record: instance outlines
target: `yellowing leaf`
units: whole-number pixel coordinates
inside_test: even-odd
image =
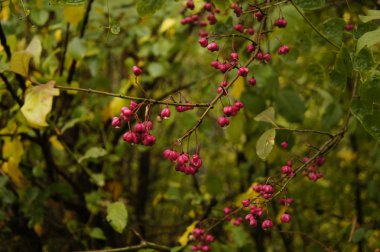
[[[182,246],[188,245],[187,244],[189,240],[189,238],[190,232],[191,234],[197,224],[198,222],[199,221],[194,221],[193,223],[186,228],[186,230],[181,236],[178,241]]]
[[[65,5],[64,8],[63,13],[63,17],[64,21],[72,24],[76,26],[83,18],[84,17],[85,5],[83,4],[80,4],[76,5]]]
[[[13,52],[9,65],[9,71],[11,71],[21,75],[25,77],[28,75],[29,69],[29,63],[33,55],[30,52],[24,51]]]
[[[267,156],[269,155],[273,148],[275,141],[276,132],[275,129],[270,129],[266,131],[261,135],[256,144],[256,152],[257,154],[261,159],[266,160]]]
[[[170,29],[172,27],[176,24],[176,20],[171,18],[168,18],[164,20],[161,25],[159,29],[159,33],[163,33]]]
[[[253,190],[252,189],[253,186],[259,183],[255,182],[251,184],[251,185],[247,190],[247,191],[243,193],[236,196],[235,200],[235,204],[237,207],[241,207],[242,206],[241,202],[243,201],[241,200],[250,199],[256,201],[254,202],[258,202],[264,199],[260,197],[259,198],[260,194]]]
[[[238,78],[233,85],[230,94],[231,96],[236,99],[239,99],[241,95],[244,90],[245,78],[244,78],[240,76]]]
[[[64,146],[61,143],[57,138],[57,136],[51,136],[49,139],[50,142],[55,149],[62,151],[64,150]]]
[[[38,66],[40,63],[40,56],[42,51],[42,47],[41,42],[39,38],[35,36],[29,44],[25,51],[26,52],[30,53],[33,57],[34,63]]]
[[[54,88],[55,81],[50,81],[46,84],[40,85],[28,88],[25,99],[25,102],[21,109],[21,111],[26,119],[28,123],[31,127],[37,128],[49,126],[46,122],[46,117],[52,108],[53,96],[59,96],[59,89]]]
[[[15,157],[10,157],[7,162],[3,163],[1,167],[1,170],[6,174],[7,174],[12,181],[17,187],[21,187],[24,183],[25,179],[23,175],[18,166],[19,162]]]
[[[2,149],[3,157],[6,159],[12,157],[13,157],[18,161],[20,160],[24,152],[24,149],[22,144],[20,140],[16,138],[11,141],[9,141],[5,142]]]

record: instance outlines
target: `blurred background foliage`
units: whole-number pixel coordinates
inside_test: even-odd
[[[153,110],[151,118],[155,125],[152,134],[158,138],[154,147],[132,146],[122,141],[121,136],[127,128],[111,128],[111,118],[119,113],[121,107],[130,104],[127,100],[72,91],[54,97],[53,106],[47,118],[47,128],[31,128],[4,83],[0,84],[0,143],[1,147],[0,206],[0,251],[66,251],[121,247],[140,242],[132,230],[137,230],[146,240],[181,249],[188,241],[185,232],[197,220],[223,217],[222,207],[234,205],[237,199],[249,189],[252,183],[265,181],[266,176],[279,175],[281,166],[289,160],[307,155],[311,146],[321,146],[327,136],[277,131],[276,145],[265,162],[256,155],[256,141],[271,125],[253,120],[258,113],[274,106],[278,125],[293,129],[312,129],[336,133],[343,124],[350,105],[352,87],[345,81],[357,72],[361,89],[366,80],[373,80],[372,90],[360,89],[360,104],[353,108],[356,116],[350,120],[348,131],[339,146],[327,156],[328,161],[323,168],[324,178],[315,183],[301,177],[295,179],[288,187],[288,194],[296,200],[289,210],[294,218],[291,224],[275,226],[271,232],[244,226],[236,227],[227,222],[213,229],[216,240],[213,251],[373,251],[380,248],[380,187],[379,110],[380,84],[378,73],[379,45],[365,47],[360,53],[355,51],[357,39],[367,32],[378,29],[378,19],[363,23],[358,16],[380,7],[376,1],[314,1],[296,0],[313,24],[337,44],[344,43],[343,49],[335,49],[315,33],[291,4],[281,4],[271,10],[270,21],[283,15],[289,23],[285,30],[273,29],[269,42],[262,46],[273,53],[283,43],[291,48],[289,55],[281,56],[274,53],[270,64],[255,63],[249,68],[257,80],[256,87],[250,87],[240,78],[229,93],[233,98],[244,102],[245,108],[225,130],[217,126],[216,121],[221,109],[220,104],[207,115],[198,131],[198,141],[204,165],[195,177],[176,172],[171,164],[162,158],[162,151],[170,147],[184,132],[195,124],[203,109],[199,108],[183,113],[172,113],[170,120],[155,120],[160,110],[158,104]],[[100,90],[140,97],[162,99],[170,95],[179,100],[178,90],[190,102],[208,102],[214,95],[223,75],[209,66],[215,55],[200,47],[197,41],[198,28],[180,25],[184,1],[117,0],[55,1],[42,0],[28,1],[2,1],[1,24],[11,53],[22,52],[34,38],[41,49],[33,47],[33,60],[26,78],[43,83],[53,80],[62,85]],[[231,33],[237,20],[230,9],[228,0],[214,1],[222,11],[215,29],[219,34]],[[23,88],[16,75],[10,72],[6,51],[2,46],[0,65],[2,74],[8,78],[18,96],[23,100]],[[136,85],[130,70],[134,64],[145,70],[140,80],[142,88]],[[247,59],[246,42],[236,39],[242,59]],[[276,203],[269,210],[273,219],[285,210]],[[194,152],[195,142],[193,136],[185,149]],[[123,217],[110,223],[106,220],[113,217],[112,210]],[[286,152],[278,144],[285,140],[291,144]],[[355,30],[343,30],[346,23],[355,24]],[[370,108],[365,107],[368,96],[373,98]],[[66,40],[68,44],[66,58],[62,61]],[[86,12],[89,21],[83,29]],[[232,38],[222,41],[228,46]],[[366,121],[369,114],[375,117]],[[74,62],[75,72],[70,72]],[[197,7],[203,1],[195,1]]]

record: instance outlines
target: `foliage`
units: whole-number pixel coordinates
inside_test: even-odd
[[[372,1],[317,1],[305,0],[283,1],[235,1],[246,11],[240,18],[236,16],[229,0],[194,1],[194,11],[186,6],[186,1],[58,0],[17,1],[2,1],[0,35],[0,146],[0,251],[67,251],[121,248],[143,251],[190,251],[193,244],[210,239],[213,251],[347,251],[372,251],[380,247],[379,207],[380,167],[380,74],[379,70],[380,34],[378,5]],[[130,99],[137,103],[134,115],[144,123],[152,120],[153,126],[147,133],[155,137],[153,144],[134,139],[127,141],[124,134],[135,125],[131,122],[117,122],[122,107],[132,107]],[[216,25],[199,28],[197,24],[181,25],[186,17],[198,12],[205,17],[204,2],[211,2],[213,10],[220,8]],[[172,164],[162,156],[165,150],[189,153],[191,165],[201,162],[194,175],[178,166],[178,159]],[[234,52],[238,54],[240,65],[223,73],[209,65],[218,58],[222,63]],[[250,212],[245,203],[262,207],[263,215],[254,229],[244,217]],[[200,28],[210,32],[208,39],[220,45],[218,53],[201,47],[198,41]],[[245,105],[232,116],[226,116],[224,109],[241,101]],[[239,33],[236,24],[250,23],[256,34]],[[275,226],[266,230],[261,228],[264,219],[271,219]],[[279,18],[287,19],[286,28],[274,25]],[[271,60],[257,59],[259,53],[271,53]],[[254,14],[261,11],[265,14],[262,26]],[[284,213],[291,213],[291,223],[282,223]],[[282,204],[279,199],[294,198],[294,204]],[[273,186],[274,192],[265,192],[259,186]],[[246,46],[256,44],[255,50],[247,52]],[[289,48],[285,53],[278,51],[284,44]],[[249,70],[247,78],[240,70],[245,67]],[[227,86],[220,85],[221,81],[228,81]]]

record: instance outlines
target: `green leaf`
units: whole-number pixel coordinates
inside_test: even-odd
[[[151,62],[147,67],[147,69],[151,77],[156,78],[162,76],[166,73],[166,71],[164,67],[161,63],[157,62]]]
[[[92,147],[86,151],[85,155],[84,155],[78,159],[79,164],[80,163],[87,159],[92,158],[96,158],[104,156],[107,153],[105,149],[98,147]]]
[[[352,72],[352,62],[348,49],[344,46],[342,46],[336,57],[335,66],[334,64],[334,69],[340,73],[346,76],[351,76]]]
[[[280,90],[276,98],[276,102],[278,109],[279,113],[285,117],[289,122],[296,122],[300,123],[302,122],[304,117],[305,107],[304,103],[300,97],[295,91],[291,90]]]
[[[368,10],[368,12],[366,16],[362,15],[359,15],[359,19],[363,22],[365,23],[370,21],[380,19],[380,10]]]
[[[340,105],[334,103],[330,103],[327,107],[322,117],[321,123],[323,128],[328,129],[330,129],[338,124],[342,114],[342,110],[340,106]]]
[[[120,25],[119,23],[115,23],[111,25],[111,30],[110,28],[111,33],[116,35],[120,33],[121,27],[120,29]]]
[[[339,18],[330,18],[323,23],[321,29],[322,33],[330,40],[334,42],[335,44],[340,45],[342,41],[344,30],[345,25],[345,21],[343,19]]]
[[[152,15],[164,5],[165,1],[166,0],[137,0],[136,2],[136,6],[138,14],[141,16],[147,16]]]
[[[368,48],[365,47],[356,54],[354,61],[354,69],[358,71],[367,71],[372,69],[375,65],[374,57],[373,56],[372,51]]]
[[[46,10],[34,10],[32,11],[31,12],[30,17],[33,23],[37,25],[37,26],[41,26],[45,25],[49,18],[49,12]]]
[[[258,121],[267,122],[272,124],[277,127],[277,124],[275,122],[275,111],[273,107],[271,107],[269,108],[257,115],[254,119],[254,120]]]
[[[80,60],[84,58],[86,53],[86,47],[84,43],[84,40],[77,37],[73,39],[72,39],[69,44],[68,46],[67,53],[72,57],[77,60]]]
[[[356,52],[359,52],[362,48],[366,47],[370,47],[380,42],[380,29],[378,29],[373,31],[367,32],[360,37],[357,42]]]
[[[266,159],[272,150],[275,143],[275,139],[276,133],[275,129],[269,129],[261,135],[256,144],[256,152],[259,157],[264,160]]]
[[[89,236],[95,239],[106,240],[106,238],[104,234],[103,230],[97,227],[93,228],[92,228],[89,234]]]
[[[354,100],[351,105],[351,110],[354,115],[360,122],[369,134],[370,134],[376,139],[380,141],[380,116],[379,118],[380,110],[380,74],[377,73],[371,76],[366,82],[361,85],[359,92],[361,97]]]
[[[25,51],[31,53],[33,57],[34,64],[38,66],[40,63],[40,58],[42,50],[42,45],[40,40],[36,35],[29,44]]]
[[[298,6],[304,10],[309,10],[307,11],[319,9],[325,6],[325,0],[295,0],[294,3],[298,5]]]
[[[360,228],[356,230],[353,236],[352,241],[353,243],[357,243],[361,241],[364,237],[366,230],[364,228]]]
[[[331,84],[336,88],[341,91],[344,91],[347,83],[347,77],[346,75],[339,72],[335,70],[333,70],[329,75]]]
[[[107,214],[106,218],[114,230],[120,233],[123,231],[127,224],[128,218],[128,214],[127,209],[124,204],[125,203],[120,202],[116,202],[109,205],[108,204],[107,210]]]

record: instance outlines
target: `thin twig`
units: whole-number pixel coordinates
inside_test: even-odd
[[[13,89],[12,86],[9,81],[4,74],[2,74],[1,72],[0,77],[3,81],[5,84],[7,89],[11,94],[12,96],[19,105],[21,108],[23,104],[23,101],[18,97],[16,93]]]
[[[297,11],[305,20],[312,28],[315,31],[326,41],[331,45],[338,49],[341,48],[333,42],[326,36],[320,31],[317,28],[304,14],[301,10],[293,1],[294,0],[289,0],[293,6],[294,6]]]
[[[167,246],[162,245],[151,242],[146,241],[142,241],[140,244],[136,245],[127,246],[119,248],[107,249],[96,250],[80,251],[75,251],[78,252],[112,252],[131,251],[135,251],[141,249],[147,248],[154,249],[160,251],[171,251],[171,248]]]
[[[315,130],[305,129],[297,129],[281,128],[275,128],[275,130],[281,130],[294,132],[299,133],[313,133],[317,134],[326,135],[330,137],[331,138],[335,137],[333,136],[334,135],[328,132]]]

